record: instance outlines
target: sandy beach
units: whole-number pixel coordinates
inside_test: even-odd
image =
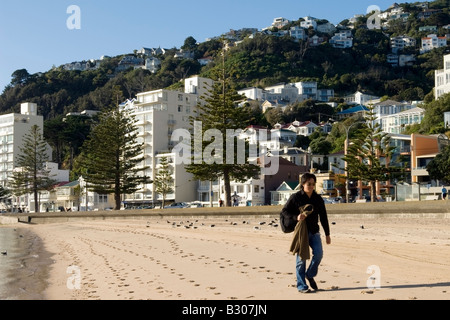
[[[273,218],[250,219],[217,217],[162,219],[157,217],[148,219],[79,221],[31,225],[21,224],[19,228],[28,229],[38,236],[50,254],[51,263],[46,287],[43,292],[44,300],[271,300],[450,300],[450,220],[431,218],[348,218],[330,217],[332,244],[327,246],[324,241],[324,257],[316,280],[320,290],[311,294],[297,293],[295,274],[295,257],[288,252],[292,235],[282,233]]]

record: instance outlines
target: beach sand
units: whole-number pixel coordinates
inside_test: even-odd
[[[371,218],[363,219],[330,217],[332,244],[326,246],[323,233],[324,257],[316,280],[320,290],[311,294],[301,294],[296,290],[295,257],[288,252],[292,235],[282,233],[279,227],[273,227],[271,218],[212,218],[192,219],[180,217],[175,219],[107,220],[83,221],[20,226],[35,233],[42,241],[46,250],[52,254],[47,288],[43,291],[44,299],[51,300],[236,300],[327,300],[331,299],[348,300],[450,300],[450,221],[431,218]]]

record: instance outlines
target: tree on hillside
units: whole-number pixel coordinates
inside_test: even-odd
[[[31,128],[29,133],[24,136],[23,141],[23,146],[19,148],[20,153],[17,158],[17,168],[13,173],[10,182],[10,186],[13,193],[17,196],[30,193],[34,195],[35,212],[39,213],[39,191],[48,189],[55,181],[51,179],[50,172],[46,167],[46,162],[50,161],[47,152],[47,145],[44,140],[38,126],[34,124]]]
[[[205,103],[199,103],[197,107],[196,116],[191,117],[191,121],[194,125],[194,128],[200,131],[202,139],[201,154],[202,155],[200,163],[194,158],[194,163],[186,166],[186,170],[194,175],[194,178],[204,181],[212,181],[222,178],[224,182],[225,190],[225,202],[226,206],[231,206],[231,189],[230,182],[234,180],[243,182],[259,173],[259,166],[248,163],[248,147],[243,150],[239,150],[240,145],[237,141],[236,132],[240,129],[244,129],[251,120],[245,110],[237,105],[237,101],[243,98],[236,91],[230,78],[225,69],[224,58],[221,72],[215,74],[215,81],[213,85],[207,88],[208,92],[200,99]],[[201,128],[198,128],[195,123],[201,123]],[[210,133],[207,139],[204,133]],[[237,157],[244,155],[244,159]],[[234,149],[230,148],[231,142]],[[210,141],[202,141],[208,139],[209,137]],[[194,150],[196,149],[194,140]]]
[[[102,194],[114,194],[115,204],[114,210],[120,210],[121,204],[121,195],[133,193],[140,189],[141,184],[150,183],[150,178],[139,174],[147,168],[139,167],[143,160],[143,144],[137,143],[137,129],[134,124],[136,120],[126,112],[121,110],[110,110],[102,113],[98,124],[93,129],[82,147],[83,154],[81,157],[80,170],[88,184],[90,190]]]
[[[12,75],[10,76],[12,77],[11,84],[12,86],[21,85],[25,84],[28,79],[29,79],[30,75],[26,69],[20,69],[15,71],[14,71]]]
[[[450,93],[448,93],[439,98],[438,100],[434,100],[429,103],[424,105],[425,113],[424,117],[421,123],[421,133],[428,134],[445,133],[445,127],[443,113],[450,111]]]
[[[376,119],[373,107],[369,107],[369,111],[365,117],[365,126],[359,130],[359,133],[349,146],[347,154],[343,159],[347,162],[347,170],[349,178],[368,182],[370,186],[371,198],[372,202],[376,201],[376,182],[381,181],[385,181],[389,179],[389,174],[393,169],[389,165],[394,149],[390,144],[390,136],[382,131],[379,123],[375,121]]]
[[[450,146],[447,146],[427,165],[427,170],[431,178],[437,180],[448,182],[450,182]]]
[[[174,180],[172,176],[172,170],[170,166],[168,158],[164,156],[161,159],[160,163],[160,167],[157,171],[154,182],[155,190],[156,193],[162,195],[162,209],[165,205],[166,196],[169,194],[174,192]]]
[[[198,47],[196,39],[191,36],[190,36],[185,39],[183,46],[181,46],[181,50],[182,49],[186,51],[195,51],[197,48]]]

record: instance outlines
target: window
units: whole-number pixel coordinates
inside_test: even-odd
[[[254,193],[259,193],[260,191],[260,186],[259,185],[255,185],[254,188]]]
[[[334,181],[332,180],[324,180],[323,183],[323,189],[326,190],[330,190],[334,189]]]
[[[183,112],[183,106],[182,105],[178,105],[178,112]]]

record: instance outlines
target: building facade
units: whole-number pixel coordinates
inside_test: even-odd
[[[17,158],[23,145],[23,140],[24,136],[30,133],[30,129],[35,125],[37,125],[43,134],[43,117],[36,114],[38,108],[37,104],[31,103],[23,103],[21,106],[21,114],[13,113],[0,115],[0,186],[7,187],[8,183],[8,179],[11,175],[13,171],[17,166]],[[51,157],[51,150],[49,146],[47,150],[49,158]]]
[[[450,92],[450,54],[444,56],[444,69],[436,70],[435,73],[435,99],[437,100],[443,95]]]
[[[161,89],[137,94],[136,99],[129,100],[121,104],[120,108],[127,111],[136,118],[138,130],[138,143],[144,143],[144,155],[145,159],[141,165],[147,169],[142,173],[154,181],[157,170],[162,155],[167,156],[170,163],[174,163],[174,155],[171,151],[176,143],[171,141],[173,132],[177,129],[191,129],[190,116],[193,116],[200,96],[206,93],[207,87],[213,84],[212,80],[199,77],[194,77],[185,80],[185,92]],[[173,166],[175,193],[166,200],[180,201],[191,201],[196,198],[195,189],[195,181],[191,181],[191,176],[184,170],[184,164]],[[142,186],[136,193],[125,196],[124,203],[136,205],[144,205],[153,203],[161,198],[155,191],[153,182]]]

